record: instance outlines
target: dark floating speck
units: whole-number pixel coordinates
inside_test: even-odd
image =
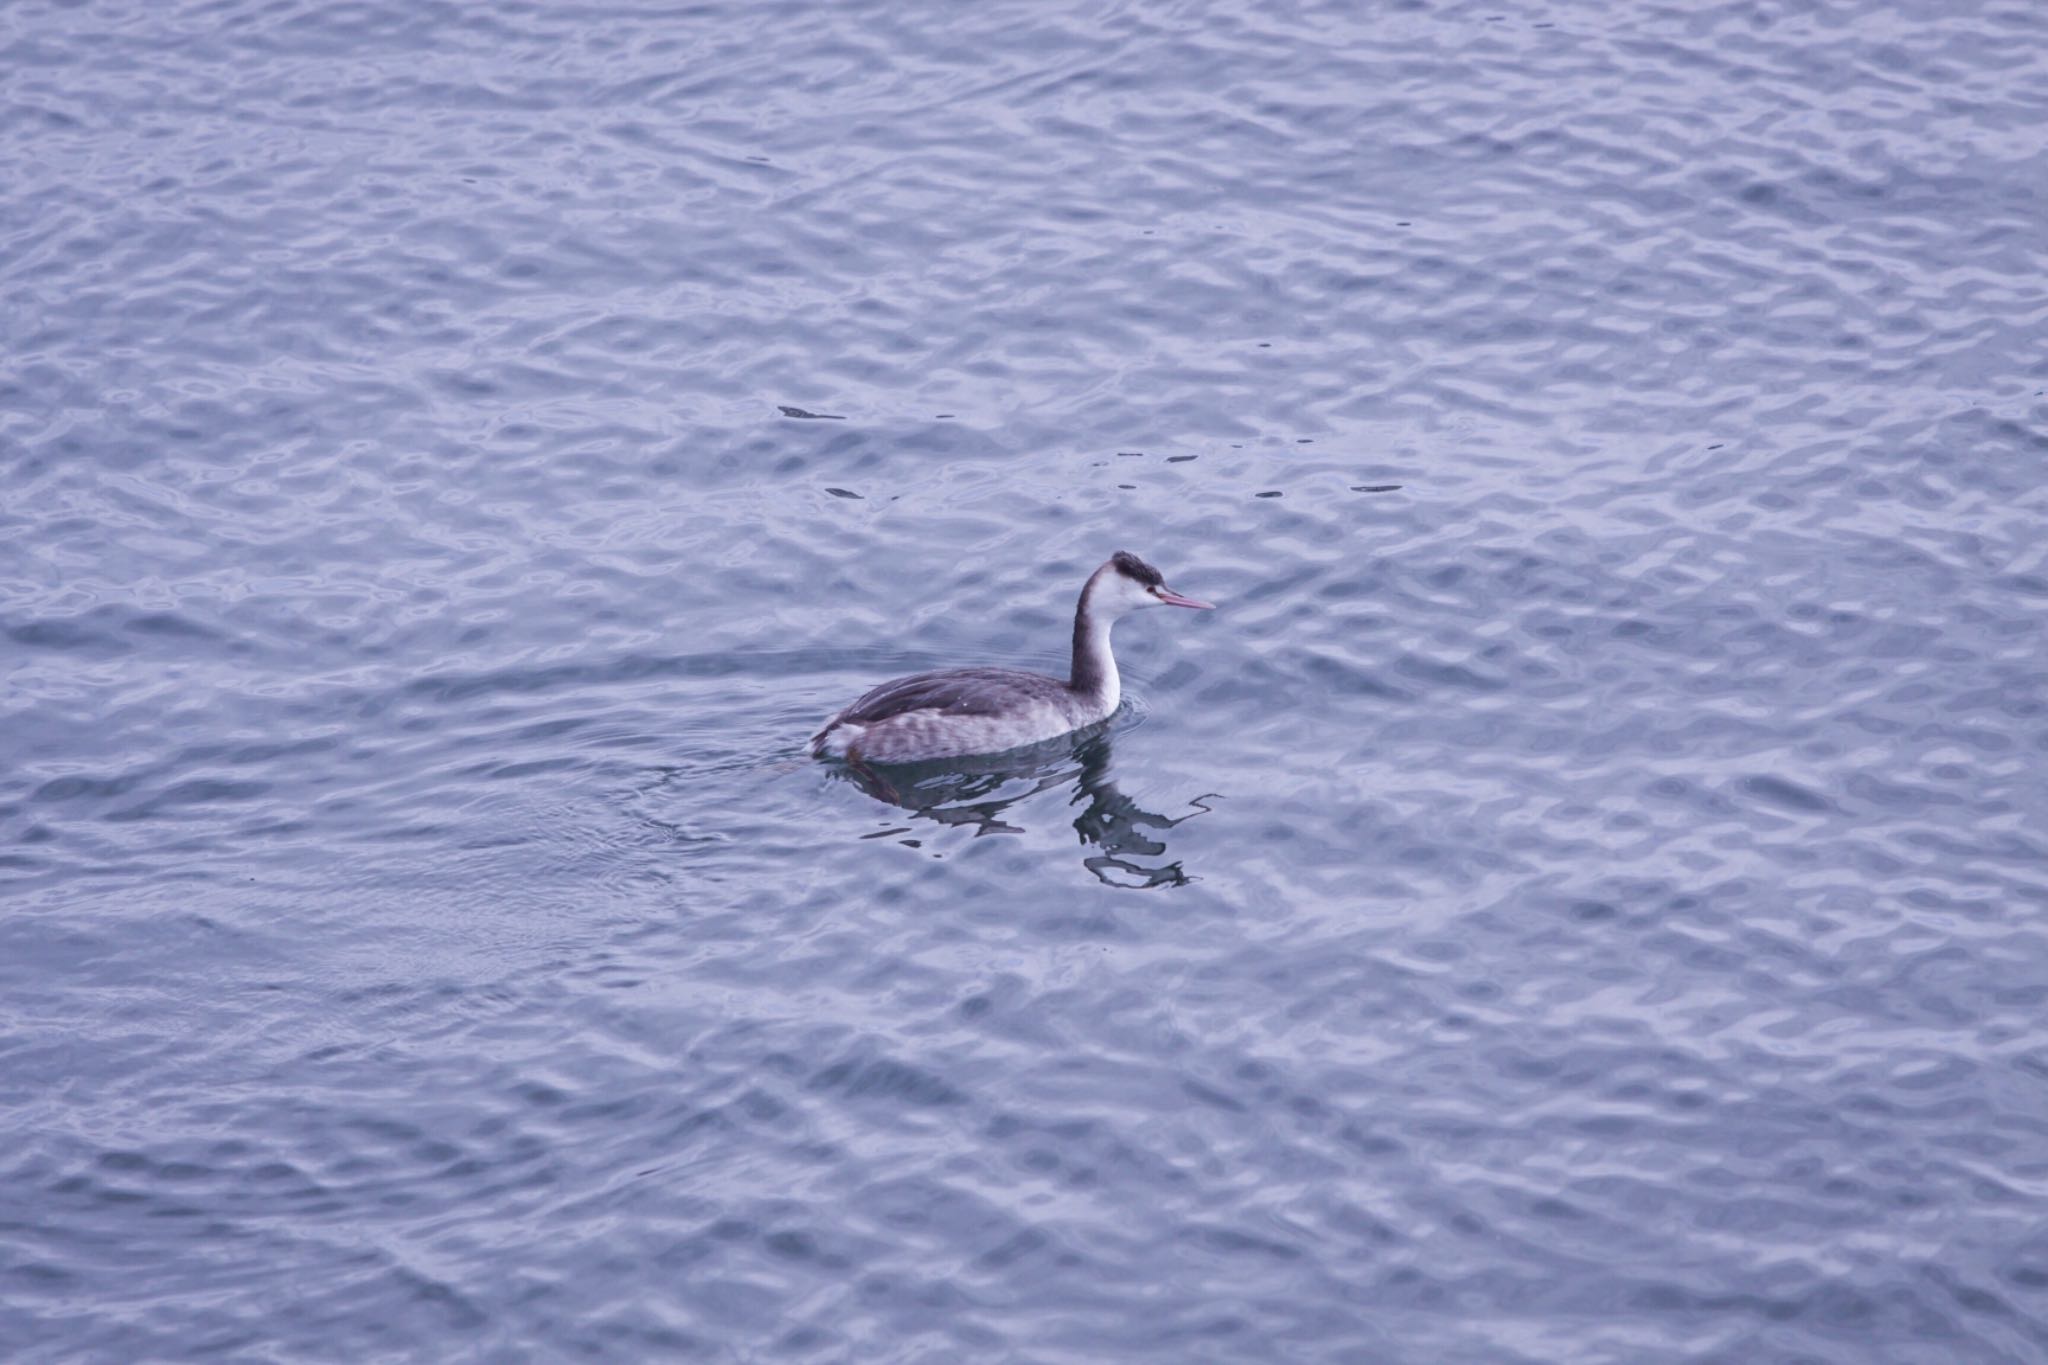
[[[1761,774],[1744,779],[1739,785],[1749,795],[1774,806],[1802,813],[1816,814],[1834,810],[1833,804],[1823,796],[1799,784],[1767,774]]]
[[[1143,452],[1138,452],[1118,451],[1117,455],[1122,458],[1143,458]]]
[[[1277,498],[1282,496],[1281,490],[1269,490],[1258,493],[1254,495],[1259,498]]]
[[[1119,489],[1131,490],[1135,490],[1136,485],[1124,483],[1117,485]]]
[[[1718,450],[1724,447],[1722,444],[1709,445],[1706,449],[1711,450]]]
[[[1386,485],[1361,485],[1351,486],[1352,491],[1375,493],[1394,491],[1401,489],[1403,485],[1393,484]]]
[[[1271,344],[1272,343],[1266,342],[1257,343],[1259,348],[1270,348]]]
[[[837,497],[848,499],[861,500],[862,496],[852,491],[836,487],[827,487],[825,491]]]
[[[1395,226],[1404,228],[1412,226],[1411,221],[1406,220],[1396,221]]]
[[[1192,461],[1200,458],[1195,455],[1177,455],[1167,457],[1167,463],[1176,463]]]
[[[1313,443],[1313,438],[1297,438],[1296,443],[1301,444],[1309,444]]]
[[[955,413],[935,414],[935,420],[946,420],[955,418]]]
[[[860,839],[869,840],[907,834],[912,830],[910,826],[892,826],[859,836]]]
[[[796,407],[785,405],[777,405],[781,414],[789,418],[816,420],[846,420],[842,415],[816,413]]]

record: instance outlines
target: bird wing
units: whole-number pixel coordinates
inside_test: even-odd
[[[831,724],[848,723],[867,725],[909,712],[930,710],[955,715],[994,715],[1021,693],[1032,694],[1061,686],[1056,680],[1020,670],[976,668],[924,673],[897,679],[870,690],[834,718]]]

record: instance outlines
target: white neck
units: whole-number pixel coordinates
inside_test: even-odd
[[[1105,713],[1113,711],[1120,703],[1120,678],[1111,643],[1111,635],[1114,619],[1106,613],[1091,613],[1077,632],[1076,644],[1077,654],[1086,654],[1087,669],[1083,676],[1094,684],[1088,689]]]
[[[1077,693],[1096,703],[1105,715],[1114,710],[1120,700],[1120,679],[1111,646],[1111,629],[1121,606],[1110,596],[1098,591],[1108,570],[1106,566],[1088,579],[1077,605],[1073,636],[1072,666],[1069,685]]]

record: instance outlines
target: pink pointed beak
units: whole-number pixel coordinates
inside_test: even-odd
[[[1214,609],[1213,604],[1181,595],[1169,589],[1162,587],[1157,590],[1157,598],[1166,605],[1203,610]]]

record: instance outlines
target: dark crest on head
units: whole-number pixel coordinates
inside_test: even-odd
[[[1112,562],[1120,573],[1149,588],[1163,586],[1163,577],[1158,570],[1136,555],[1120,550],[1113,555]]]

